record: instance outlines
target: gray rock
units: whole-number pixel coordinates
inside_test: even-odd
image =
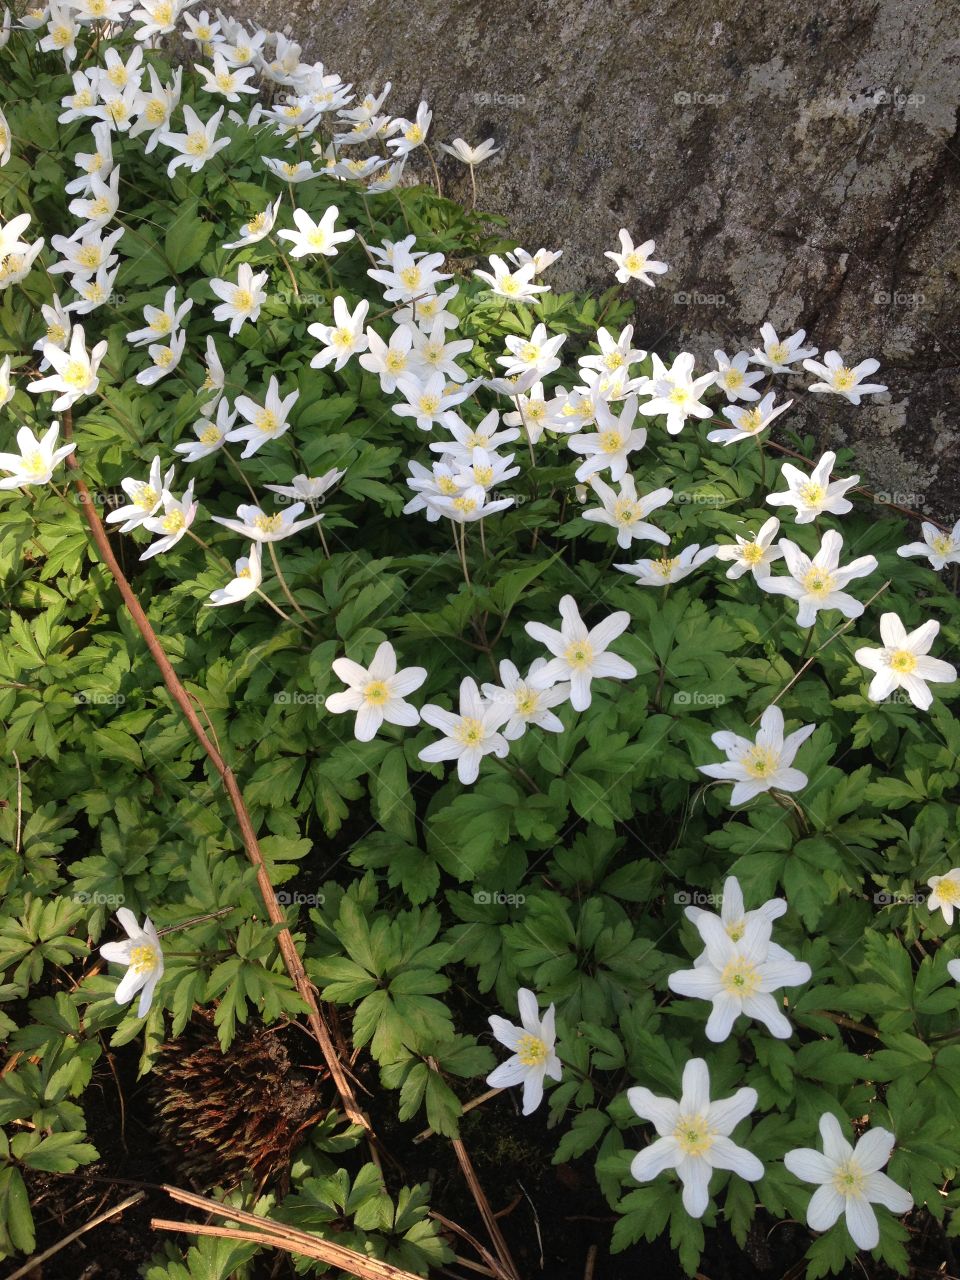
[[[854,361],[875,355],[890,392],[854,407],[836,397],[800,396],[789,422],[826,444],[851,443],[867,478],[904,504],[952,521],[960,514],[958,438],[960,217],[956,11],[944,0],[913,6],[897,0],[823,0],[818,6],[669,4],[662,0],[424,0],[413,6],[393,0],[243,0],[237,13],[293,35],[306,51],[364,89],[393,80],[389,109],[412,113],[423,96],[434,109],[433,140],[495,138],[504,151],[477,170],[481,207],[504,214],[523,246],[565,249],[549,278],[555,287],[600,288],[611,282],[611,264],[602,255],[625,225],[637,239],[652,237],[671,269],[654,290],[632,284],[638,342],[663,352],[687,347],[706,359],[717,346],[730,352],[759,343],[758,326],[768,318],[781,333],[802,326],[822,352],[835,347]],[[468,171],[450,159],[440,166],[447,194],[469,200]]]

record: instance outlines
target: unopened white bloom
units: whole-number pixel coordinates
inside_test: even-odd
[[[772,493],[765,498],[767,504],[776,506],[789,505],[796,509],[795,519],[798,524],[812,523],[823,511],[835,515],[844,514],[852,509],[852,503],[842,495],[859,483],[860,475],[855,475],[841,480],[831,481],[830,476],[836,460],[836,454],[828,450],[809,474],[788,463],[782,464],[781,473],[788,486],[787,491]]]
[[[691,544],[675,555],[668,555],[653,559],[640,559],[634,565],[616,564],[613,567],[633,577],[640,586],[663,587],[681,580],[689,575],[715,555],[718,549],[714,543],[702,548],[697,544]]]
[[[784,1165],[795,1176],[807,1182],[818,1184],[807,1209],[807,1224],[814,1231],[827,1231],[843,1213],[848,1233],[858,1249],[872,1250],[880,1243],[879,1227],[872,1203],[880,1204],[898,1216],[907,1213],[913,1206],[912,1196],[881,1171],[890,1158],[895,1142],[894,1133],[875,1126],[862,1135],[854,1148],[844,1137],[838,1119],[832,1113],[824,1113],[818,1122],[824,1153],[808,1148],[794,1149],[784,1156]]]
[[[838,351],[827,351],[822,364],[811,359],[804,360],[803,367],[820,378],[807,389],[812,392],[838,394],[854,405],[859,405],[861,397],[866,394],[877,394],[887,391],[886,385],[862,382],[864,378],[875,373],[880,368],[877,359],[867,359],[852,367],[848,366]]]
[[[613,481],[622,480],[628,471],[630,454],[644,447],[648,435],[644,428],[634,428],[638,405],[636,396],[629,396],[623,403],[623,407],[618,418],[604,401],[597,401],[594,407],[597,428],[595,432],[571,436],[568,443],[571,450],[584,455],[585,459],[578,467],[575,473],[577,480],[584,482],[608,468]]]
[[[960,564],[960,520],[948,534],[935,525],[925,521],[921,526],[923,541],[906,544],[897,548],[897,553],[899,557],[923,556],[928,559],[933,569],[940,571],[949,564]]]
[[[591,477],[590,485],[602,503],[602,507],[591,507],[581,513],[583,519],[608,525],[617,531],[617,545],[626,550],[634,540],[649,540],[664,545],[669,545],[670,537],[665,532],[646,522],[645,517],[655,510],[669,502],[673,497],[673,491],[668,488],[661,488],[641,497],[637,496],[636,483],[631,475],[625,475],[620,484],[620,492],[616,492],[596,476]]]
[[[183,538],[193,522],[199,505],[193,498],[193,483],[191,479],[182,499],[177,499],[168,490],[164,489],[161,501],[163,511],[144,520],[143,527],[152,533],[160,535],[157,540],[151,543],[138,559],[143,561],[168,551]]]
[[[304,474],[294,476],[289,485],[265,484],[265,488],[287,498],[315,504],[346,474],[345,470],[333,468],[320,477],[309,477]]]
[[[519,246],[516,250],[507,252],[506,258],[517,267],[533,264],[535,271],[535,275],[540,275],[558,260],[563,254],[563,250],[550,251],[543,247],[539,248],[533,255]]]
[[[749,571],[757,579],[768,577],[771,572],[771,564],[783,556],[782,547],[774,543],[781,524],[776,517],[770,517],[761,527],[753,539],[744,538],[737,534],[735,544],[722,544],[716,548],[716,559],[734,562],[725,575],[730,579],[738,579]]]
[[[458,715],[429,702],[421,709],[421,717],[424,722],[440,730],[444,736],[420,751],[419,758],[430,763],[456,759],[459,782],[470,786],[477,778],[482,757],[491,753],[502,759],[509,753],[508,742],[498,730],[506,717],[502,706],[483,699],[474,679],[467,677],[462,680],[460,687],[460,707]]]
[[[497,255],[492,255],[489,260],[492,271],[475,270],[473,274],[487,283],[488,287],[495,296],[518,302],[532,302],[538,294],[549,291],[549,286],[533,284],[536,273],[536,265],[532,262],[511,271],[504,259]]]
[[[569,681],[571,688],[571,704],[577,712],[586,710],[592,702],[592,681],[597,678],[630,679],[637,675],[636,669],[621,657],[606,651],[611,643],[626,630],[630,623],[630,615],[625,611],[614,612],[590,630],[584,624],[574,598],[567,594],[560,600],[561,629],[557,630],[537,622],[525,623],[526,633],[544,645],[554,655],[540,672],[545,679]]]
[[[439,149],[449,154],[469,166],[474,167],[500,151],[502,149],[495,146],[493,138],[489,138],[474,147],[461,138],[455,138],[452,144],[439,143]]]
[[[280,398],[277,378],[271,374],[265,401],[262,405],[246,396],[239,396],[234,403],[235,410],[245,419],[245,425],[230,431],[227,440],[247,442],[240,458],[251,457],[265,444],[282,436],[289,428],[288,414],[299,397],[299,390],[295,390],[285,397]]]
[[[781,340],[770,322],[761,325],[762,348],[754,348],[752,362],[765,368],[772,373],[793,372],[790,367],[794,363],[816,355],[818,349],[814,347],[804,348],[802,344],[806,336],[805,330],[801,329]]]
[[[707,435],[708,441],[727,445],[756,437],[770,425],[774,419],[791,407],[793,400],[788,400],[780,406],[774,406],[775,395],[771,391],[760,402],[749,409],[734,405],[725,406],[721,412],[733,424],[731,428],[722,428],[709,431]]]
[[[927,906],[930,911],[940,909],[947,925],[953,925],[955,909],[960,905],[960,868],[953,868],[941,876],[933,876],[926,882],[931,891],[927,899]]]
[[[8,122],[1,109],[0,111],[0,167],[5,166],[9,160],[12,152],[12,133]]]
[[[55,469],[65,457],[72,453],[75,447],[73,443],[57,448],[56,444],[59,434],[59,422],[53,422],[42,437],[38,439],[30,428],[24,426],[18,430],[16,438],[19,454],[0,453],[0,470],[11,473],[0,480],[0,490],[46,484],[51,480]]]
[[[341,369],[351,356],[367,350],[368,342],[364,327],[369,307],[367,299],[360,300],[352,314],[343,296],[336,296],[333,302],[333,325],[314,323],[308,326],[307,332],[320,340],[324,347],[310,360],[310,367],[322,368],[333,362],[334,371]]]
[[[274,202],[272,206],[268,204],[265,210],[254,215],[242,226],[239,239],[224,244],[223,248],[230,250],[238,248],[243,248],[261,241],[269,234],[274,225],[282,199],[282,195]]]
[[[358,741],[371,741],[384,722],[409,727],[419,723],[420,715],[415,706],[405,700],[405,696],[420,688],[426,679],[428,671],[421,667],[409,667],[398,671],[395,651],[389,642],[383,642],[378,647],[368,669],[347,658],[335,659],[332,664],[333,671],[348,687],[347,691],[330,695],[326,699],[326,709],[334,713],[356,712],[354,734]]]
[[[749,353],[740,351],[729,359],[724,351],[718,349],[713,353],[718,366],[716,385],[722,389],[730,403],[740,400],[745,401],[755,401],[760,399],[760,393],[754,389],[754,384],[763,378],[763,371],[748,371]]]
[[[815,730],[815,724],[805,725],[784,738],[784,717],[778,706],[772,704],[763,712],[755,742],[725,729],[711,735],[712,743],[727,755],[728,761],[696,767],[709,777],[735,783],[729,801],[734,806],[744,803],[759,794],[773,789],[788,792],[797,792],[807,785],[808,776],[791,765],[801,745]]]
[[[712,411],[701,399],[707,388],[714,384],[717,374],[713,372],[693,378],[695,359],[692,353],[682,352],[677,357],[668,371],[657,356],[652,357],[654,372],[649,381],[649,391],[653,398],[641,406],[641,413],[647,416],[666,415],[666,428],[671,435],[679,433],[690,416],[700,419],[711,417]]]
[[[247,504],[238,506],[237,519],[212,516],[211,519],[243,537],[258,542],[273,542],[281,540],[318,522],[324,517],[320,513],[303,520],[296,519],[305,508],[303,501],[293,504],[280,514],[268,515],[258,506]]]
[[[526,677],[522,678],[516,666],[507,659],[501,660],[499,666],[500,685],[485,683],[482,687],[483,695],[492,702],[501,702],[509,717],[502,728],[503,736],[509,741],[519,739],[530,725],[555,733],[563,732],[563,723],[550,709],[568,700],[570,692],[569,684],[554,683],[553,678],[544,674],[547,664],[545,659],[537,657],[532,664]]]
[[[147,916],[142,927],[138,925],[135,914],[128,908],[122,907],[117,910],[117,917],[128,938],[122,942],[105,943],[99,950],[105,960],[127,966],[127,971],[117,988],[114,999],[119,1004],[127,1004],[137,992],[141,992],[137,1015],[140,1019],[147,1014],[157,985],[164,972],[163,955],[157,931]]]
[[[631,236],[625,227],[619,231],[620,251],[605,251],[604,255],[613,261],[617,268],[615,276],[619,282],[626,283],[634,278],[650,286],[654,286],[655,282],[650,276],[666,273],[669,269],[668,265],[650,258],[655,250],[655,241],[649,240],[635,247]]]
[[[675,1169],[683,1185],[682,1197],[684,1208],[691,1217],[701,1218],[709,1203],[709,1186],[714,1169],[728,1170],[751,1182],[763,1177],[763,1165],[756,1156],[733,1142],[729,1136],[740,1122],[748,1116],[757,1103],[757,1092],[751,1087],[740,1088],[732,1097],[712,1102],[710,1098],[710,1079],[706,1061],[698,1058],[687,1061],[683,1071],[681,1096],[679,1101],[656,1096],[644,1087],[629,1088],[627,1096],[632,1108],[640,1117],[653,1123],[659,1136],[656,1141],[638,1153],[632,1161],[630,1172],[637,1181],[648,1182],[667,1169]]]
[[[235,563],[235,577],[225,587],[214,590],[206,603],[206,607],[219,607],[240,602],[258,590],[262,582],[262,569],[261,565],[262,543],[252,543],[248,557],[240,557]]]
[[[512,1056],[493,1071],[486,1079],[486,1083],[493,1088],[505,1088],[523,1084],[522,1115],[529,1115],[538,1108],[543,1097],[545,1077],[560,1081],[562,1077],[562,1064],[556,1052],[555,1007],[552,1003],[540,1019],[536,995],[530,989],[520,988],[517,995],[521,1022],[519,1026],[497,1015],[491,1015],[488,1020],[495,1038],[511,1051]]]
[[[355,237],[355,231],[351,229],[336,231],[335,226],[339,211],[336,205],[329,205],[320,220],[316,223],[303,209],[295,209],[292,214],[297,230],[280,230],[277,238],[289,240],[293,246],[290,252],[290,257],[299,258],[309,254],[322,254],[329,257],[336,256],[339,245],[347,242]]]
[[[55,412],[72,406],[77,400],[95,393],[99,385],[97,369],[108,348],[108,342],[104,340],[94,346],[89,355],[86,350],[84,331],[82,325],[76,325],[72,330],[69,350],[63,351],[51,341],[45,344],[43,350],[44,358],[53,369],[54,373],[28,384],[27,390],[34,395],[56,390],[60,393],[51,406]]]
[[[223,300],[213,311],[214,320],[230,320],[229,336],[234,337],[247,319],[254,322],[258,319],[262,303],[266,301],[267,295],[262,286],[267,282],[268,272],[254,273],[250,265],[244,262],[239,266],[236,284],[218,277],[209,281],[210,288],[216,296]]]
[[[794,543],[786,538],[779,541],[790,577],[767,576],[757,581],[768,592],[789,596],[798,602],[797,624],[801,627],[812,626],[820,610],[837,609],[847,618],[861,617],[865,606],[842,589],[851,581],[869,575],[877,568],[877,559],[871,555],[858,558],[842,568],[839,563],[843,542],[842,534],[829,529],[824,535],[819,549],[812,560]]]
[[[875,701],[881,701],[895,689],[903,689],[908,695],[912,704],[922,710],[928,709],[934,699],[927,682],[951,682],[957,679],[957,672],[952,664],[929,656],[929,651],[939,631],[940,623],[932,619],[908,633],[897,614],[890,612],[882,615],[879,623],[883,648],[860,647],[855,652],[856,661],[876,673],[869,687],[868,696]]]
[[[771,993],[787,986],[797,986],[810,980],[811,967],[781,951],[770,955],[772,922],[759,913],[746,922],[738,940],[732,938],[719,917],[705,913],[695,923],[705,947],[692,969],[672,972],[667,978],[670,990],[682,995],[711,1001],[713,1006],[705,1028],[706,1037],[717,1044],[727,1039],[737,1018],[742,1014],[764,1025],[776,1038],[787,1039],[793,1028]]]

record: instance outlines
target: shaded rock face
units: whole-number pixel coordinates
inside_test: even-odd
[[[242,0],[237,13],[289,34],[362,91],[392,79],[388,110],[412,114],[423,96],[434,110],[433,140],[494,138],[504,150],[477,170],[481,206],[505,215],[523,246],[565,249],[548,278],[555,287],[605,287],[613,267],[602,255],[625,225],[637,240],[656,239],[656,256],[672,266],[653,290],[634,283],[636,342],[664,353],[687,347],[703,359],[759,344],[759,326],[768,318],[781,334],[803,326],[819,350],[839,349],[850,364],[875,355],[889,392],[855,407],[835,397],[800,396],[787,421],[800,431],[813,431],[822,445],[853,444],[866,479],[901,503],[951,521],[960,516],[960,307],[956,286],[960,262],[959,140],[960,52],[955,8],[945,0],[823,0],[816,5],[768,3],[644,3],[632,0],[427,0],[413,6],[394,0]],[[449,159],[441,164],[445,193],[469,200],[468,171]],[[426,179],[430,170],[421,154],[412,158]]]

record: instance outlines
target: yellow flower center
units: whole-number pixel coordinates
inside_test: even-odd
[[[397,350],[389,350],[385,360],[385,365],[388,371],[392,373],[397,373],[402,371],[406,368],[407,358],[404,352]]]
[[[473,474],[479,484],[487,488],[493,483],[494,473],[494,468],[491,466],[479,466],[473,466]]]
[[[106,0],[88,0],[87,8],[91,16],[100,17],[107,11],[107,5]]]
[[[624,363],[624,356],[619,350],[615,350],[607,355],[604,362],[607,369],[612,372],[622,367]]]
[[[27,456],[24,460],[23,465],[23,470],[28,474],[35,476],[39,476],[45,473],[48,469],[48,465],[46,460],[40,452],[36,451]]]
[[[903,674],[908,674],[914,671],[917,665],[917,658],[915,654],[905,649],[900,649],[891,654],[889,660],[889,664],[892,669]]]
[[[832,1178],[832,1185],[839,1194],[845,1197],[862,1197],[866,1179],[866,1175],[857,1161],[852,1157],[837,1166]]]
[[[215,77],[215,81],[217,88],[224,92],[229,92],[233,90],[234,84],[234,77],[231,73],[222,72]]]
[[[282,517],[279,513],[272,516],[267,516],[260,514],[253,521],[254,527],[265,533],[274,533],[280,531],[282,524]]]
[[[420,397],[418,402],[420,410],[424,414],[432,414],[436,412],[440,405],[442,398],[436,395],[425,394]]]
[[[72,37],[72,31],[69,27],[59,26],[52,32],[53,43],[59,47],[67,46],[70,42]]]
[[[128,114],[128,106],[122,98],[117,97],[107,103],[107,108],[111,116],[115,122],[120,122],[126,119]]]
[[[343,348],[347,348],[351,347],[354,341],[354,334],[350,329],[341,327],[335,330],[332,340],[333,345]]]
[[[642,511],[639,504],[626,498],[619,498],[614,505],[613,513],[615,521],[619,524],[625,526],[633,523],[640,518]]]
[[[130,965],[136,972],[141,974],[149,972],[157,968],[158,964],[158,956],[155,948],[148,945],[139,945],[131,949],[130,956]]]
[[[604,453],[611,454],[618,452],[621,449],[623,442],[619,432],[615,430],[609,430],[604,432],[600,433],[598,440],[601,449]]]
[[[745,932],[745,923],[742,919],[736,922],[733,922],[725,926],[726,932],[732,941],[739,942],[742,938]]]
[[[704,1114],[690,1116],[680,1116],[673,1137],[684,1154],[690,1156],[703,1156],[709,1151],[715,1139]]]
[[[159,125],[165,122],[167,117],[167,110],[166,103],[159,99],[151,99],[145,109],[145,113],[148,120],[152,125]]]
[[[573,641],[564,652],[564,659],[573,670],[582,670],[590,667],[594,658],[594,654],[591,644],[587,639]]]
[[[387,684],[382,680],[372,680],[365,686],[363,694],[365,701],[376,706],[380,706],[388,700],[390,696],[389,690]]]
[[[953,904],[960,904],[960,881],[945,876],[938,879],[934,887],[937,896],[942,902]]]
[[[115,65],[107,72],[107,77],[114,86],[121,89],[126,86],[128,79],[128,73],[126,67],[122,65]]]
[[[98,153],[89,158],[85,166],[87,174],[93,174],[99,172],[104,162],[104,158]]]
[[[741,555],[743,560],[749,565],[756,565],[762,561],[765,549],[754,542],[746,545],[741,548]]]
[[[758,779],[763,779],[772,775],[776,770],[779,764],[779,755],[770,748],[754,745],[748,750],[741,763],[748,773]]]
[[[59,323],[54,323],[48,326],[46,333],[47,339],[52,343],[56,344],[61,343],[65,340],[67,335],[65,329]]]
[[[779,342],[774,344],[770,347],[768,352],[770,359],[776,363],[783,363],[789,358],[789,349],[786,344]]]
[[[154,488],[148,484],[141,484],[138,488],[136,493],[135,504],[144,510],[152,510],[160,497]]]
[[[400,278],[406,289],[411,290],[419,287],[422,277],[422,271],[420,267],[414,265],[404,268],[399,272]]]
[[[727,388],[731,389],[735,389],[743,385],[744,379],[744,374],[740,371],[734,368],[728,368],[724,376],[724,383]]]
[[[454,499],[453,505],[456,510],[464,514],[468,514],[475,510],[477,506],[476,500],[464,496]]]
[[[174,352],[169,348],[165,348],[154,355],[154,364],[161,368],[168,368],[174,359]]]
[[[174,534],[179,532],[185,528],[186,522],[183,513],[176,509],[166,515],[162,521],[162,527],[167,534]]]
[[[528,716],[534,713],[538,709],[539,701],[539,696],[537,692],[528,688],[522,684],[517,690],[515,694],[515,704],[517,712],[524,716]]]
[[[941,555],[949,555],[954,549],[954,545],[952,539],[942,534],[934,537],[931,544],[933,550]]]
[[[261,212],[251,219],[246,225],[245,229],[248,235],[254,235],[259,233],[266,227],[267,221],[267,216],[266,212]]]
[[[666,581],[670,580],[675,569],[678,563],[678,557],[664,557],[652,561],[652,568],[657,573]]]
[[[285,162],[281,167],[288,178],[295,176],[299,170],[299,165],[291,162]]]
[[[243,568],[237,571],[237,579],[250,579],[253,577],[249,564]]]
[[[834,371],[833,378],[834,387],[839,390],[848,390],[855,385],[856,379],[852,370],[845,366]]]
[[[168,3],[162,3],[155,6],[153,10],[153,14],[156,21],[162,24],[166,25],[170,24],[173,14],[172,5]]]
[[[809,594],[819,598],[825,597],[834,590],[834,578],[830,573],[815,566],[808,571],[803,580],[803,586]]]
[[[164,335],[170,332],[172,325],[172,319],[166,312],[160,312],[150,323],[149,328],[158,334]]]
[[[549,1050],[546,1044],[538,1037],[531,1034],[525,1034],[519,1039],[516,1050],[516,1054],[521,1064],[529,1067],[538,1066],[545,1062],[549,1054]]]
[[[217,427],[211,424],[199,436],[199,441],[203,444],[209,446],[217,444],[221,438],[221,433]]]
[[[757,993],[761,983],[761,976],[756,966],[742,957],[736,957],[727,964],[720,975],[721,982],[728,993],[741,997],[748,997]]]
[[[824,487],[812,481],[807,481],[799,486],[798,493],[802,500],[807,504],[811,506],[818,506],[823,502],[826,496],[826,491]]]
[[[632,251],[624,257],[624,265],[628,271],[635,272],[640,272],[645,268],[646,260],[644,256],[635,251]]]
[[[90,90],[84,89],[73,96],[72,102],[74,109],[85,108],[93,106],[93,97]]]
[[[532,343],[527,343],[521,348],[520,355],[520,359],[528,363],[532,363],[538,360],[540,353],[540,348],[536,345]]]
[[[87,364],[77,360],[70,360],[61,375],[62,381],[73,387],[83,386],[88,381],[89,371]]]
[[[405,131],[404,136],[406,140],[417,145],[422,142],[424,138],[423,131],[419,125],[413,124],[410,128]]]
[[[455,736],[458,741],[469,747],[476,746],[482,743],[484,734],[481,721],[471,717],[462,717],[455,731]]]
[[[192,155],[197,156],[203,155],[206,152],[208,145],[207,137],[205,131],[195,131],[187,136],[186,143],[186,152]]]
[[[441,494],[448,496],[454,495],[458,492],[458,488],[452,477],[448,476],[441,476],[437,481],[437,486]]]
[[[76,255],[76,260],[84,267],[90,269],[94,269],[98,267],[101,261],[102,253],[99,247],[95,246],[85,246],[78,251]]]
[[[276,431],[280,424],[279,420],[276,414],[269,410],[265,409],[260,409],[255,416],[255,424],[258,430],[266,434],[271,434]]]
[[[755,408],[747,411],[741,417],[739,425],[740,430],[747,432],[754,433],[761,429],[764,425],[764,421],[763,416],[759,408]]]
[[[682,406],[688,402],[691,398],[689,390],[686,387],[678,386],[672,389],[668,397],[671,403],[675,405]]]
[[[500,285],[500,289],[502,293],[510,295],[515,295],[520,292],[520,287],[519,283],[512,274],[507,274],[502,279]]]
[[[308,234],[307,241],[311,248],[318,251],[322,251],[327,246],[328,238],[322,227],[316,227]]]
[[[254,305],[253,296],[248,290],[237,288],[234,291],[233,307],[237,312],[247,312],[251,311]]]

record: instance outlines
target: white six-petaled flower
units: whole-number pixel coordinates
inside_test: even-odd
[[[953,868],[941,876],[933,876],[926,882],[931,891],[927,899],[927,906],[930,911],[940,909],[947,925],[953,925],[955,909],[960,905],[960,868]]]
[[[889,612],[881,615],[880,626],[883,648],[860,647],[854,652],[857,662],[875,672],[867,694],[873,701],[881,701],[896,689],[904,689],[914,706],[924,711],[932,704],[933,696],[926,682],[951,682],[957,679],[957,672],[953,665],[940,659],[929,657],[929,651],[941,625],[935,620],[930,620],[908,633],[897,614]]]
[[[711,735],[711,741],[729,757],[726,762],[697,766],[698,770],[713,778],[734,783],[729,803],[736,805],[744,803],[759,794],[773,789],[788,792],[797,792],[807,785],[808,776],[791,765],[801,744],[815,731],[816,725],[805,725],[784,738],[784,717],[778,706],[772,704],[762,714],[758,733],[754,741],[729,731],[719,731]]]
[[[596,678],[628,679],[637,675],[636,669],[621,657],[606,651],[609,646],[630,625],[630,615],[625,611],[615,612],[589,630],[583,622],[574,598],[565,594],[559,605],[562,622],[560,631],[536,622],[526,622],[525,629],[528,635],[544,644],[553,655],[541,672],[544,679],[569,681],[571,689],[570,700],[575,710],[584,712],[591,704],[592,696],[591,683]]]
[[[779,544],[790,576],[767,576],[756,580],[765,591],[788,596],[798,602],[797,626],[812,627],[820,610],[837,609],[848,619],[861,616],[865,606],[842,589],[852,580],[867,576],[877,568],[878,562],[873,555],[860,557],[841,568],[839,563],[843,542],[842,534],[835,530],[828,530],[823,537],[821,546],[812,559],[789,539],[781,539]]]
[[[0,480],[0,490],[19,488],[50,483],[55,468],[76,448],[73,443],[57,447],[60,425],[55,420],[39,440],[26,425],[18,430],[16,438],[19,454],[0,453],[0,470],[11,473]]]
[[[741,1088],[730,1098],[711,1102],[709,1070],[703,1058],[689,1059],[683,1070],[682,1091],[679,1101],[654,1095],[649,1089],[638,1086],[628,1089],[628,1101],[638,1116],[654,1123],[659,1138],[636,1155],[631,1164],[630,1173],[639,1182],[649,1181],[668,1169],[675,1169],[683,1185],[682,1198],[684,1208],[691,1217],[701,1218],[709,1204],[709,1186],[714,1169],[728,1170],[751,1182],[763,1177],[763,1165],[755,1155],[734,1143],[730,1136],[736,1126],[750,1114],[757,1102],[757,1091],[750,1087]]]
[[[122,907],[117,910],[117,917],[127,936],[125,941],[107,943],[100,947],[100,953],[106,960],[128,966],[127,971],[116,990],[114,998],[118,1004],[127,1004],[137,991],[141,992],[137,1015],[140,1019],[147,1014],[157,985],[164,972],[163,956],[158,933],[149,918],[145,918],[142,927],[138,925],[135,914],[128,908]]]
[[[949,564],[960,564],[960,521],[957,521],[948,534],[930,522],[923,521],[921,527],[923,541],[903,545],[897,548],[897,554],[901,557],[923,556],[928,559],[933,569],[939,571]]]
[[[632,237],[625,227],[619,230],[620,251],[605,251],[604,255],[613,261],[616,267],[615,278],[622,284],[634,279],[652,287],[655,283],[651,276],[666,273],[669,269],[668,265],[650,258],[655,250],[655,240],[650,240],[635,246]]]
[[[512,1056],[493,1071],[485,1081],[493,1088],[504,1088],[523,1083],[522,1113],[527,1116],[536,1110],[542,1100],[546,1076],[556,1081],[562,1079],[562,1064],[556,1052],[555,1007],[552,1003],[540,1019],[536,994],[522,987],[518,992],[518,1007],[522,1023],[518,1026],[497,1015],[491,1015],[488,1020],[496,1040],[512,1051]]]
[[[781,524],[776,517],[770,517],[760,528],[753,539],[744,538],[735,533],[736,542],[732,544],[722,544],[716,548],[716,559],[733,562],[725,577],[737,580],[749,571],[757,579],[768,577],[771,572],[771,564],[783,556],[782,547],[774,543]]]
[[[859,483],[861,476],[857,475],[840,480],[831,481],[830,476],[836,460],[835,452],[829,451],[824,454],[809,475],[788,463],[782,464],[781,473],[788,486],[787,491],[772,493],[766,497],[767,504],[777,506],[787,505],[796,508],[796,519],[797,524],[811,523],[823,512],[837,515],[849,512],[852,508],[852,503],[842,495]]]
[[[421,720],[441,731],[444,737],[420,750],[419,758],[429,763],[456,759],[458,778],[463,785],[470,785],[477,780],[481,759],[491,753],[501,759],[509,753],[509,743],[499,731],[509,712],[501,703],[494,703],[482,698],[474,678],[467,677],[461,681],[459,713],[450,712],[434,704],[425,704],[421,711]]]
[[[262,581],[261,559],[262,555],[262,543],[252,543],[248,557],[240,557],[235,563],[235,576],[225,587],[214,590],[206,603],[207,607],[219,607],[240,602],[258,590]]]
[[[406,695],[421,687],[427,677],[426,668],[416,666],[397,670],[397,659],[392,645],[385,641],[379,645],[368,669],[347,658],[336,658],[332,664],[333,671],[349,688],[345,691],[329,695],[326,700],[326,709],[335,714],[356,711],[354,735],[360,741],[371,741],[384,722],[404,726],[413,726],[419,722],[420,714],[414,705],[404,700]]]
[[[808,359],[803,360],[803,367],[808,371],[817,375],[821,380],[810,384],[809,391],[819,393],[830,393],[840,395],[854,405],[859,405],[861,397],[866,394],[878,394],[887,391],[886,385],[866,383],[862,380],[879,370],[879,362],[875,359],[867,359],[852,367],[848,366],[838,351],[828,351],[824,356],[823,363]]]
[[[807,1211],[807,1224],[813,1230],[822,1232],[827,1230],[844,1214],[847,1230],[858,1249],[873,1250],[879,1242],[879,1227],[872,1203],[879,1204],[900,1216],[913,1207],[912,1196],[880,1170],[890,1159],[895,1142],[894,1134],[876,1126],[862,1135],[854,1148],[844,1137],[839,1121],[832,1113],[824,1113],[818,1121],[824,1152],[809,1148],[796,1149],[784,1155],[784,1164],[789,1171],[801,1180],[819,1185],[811,1198]]]

